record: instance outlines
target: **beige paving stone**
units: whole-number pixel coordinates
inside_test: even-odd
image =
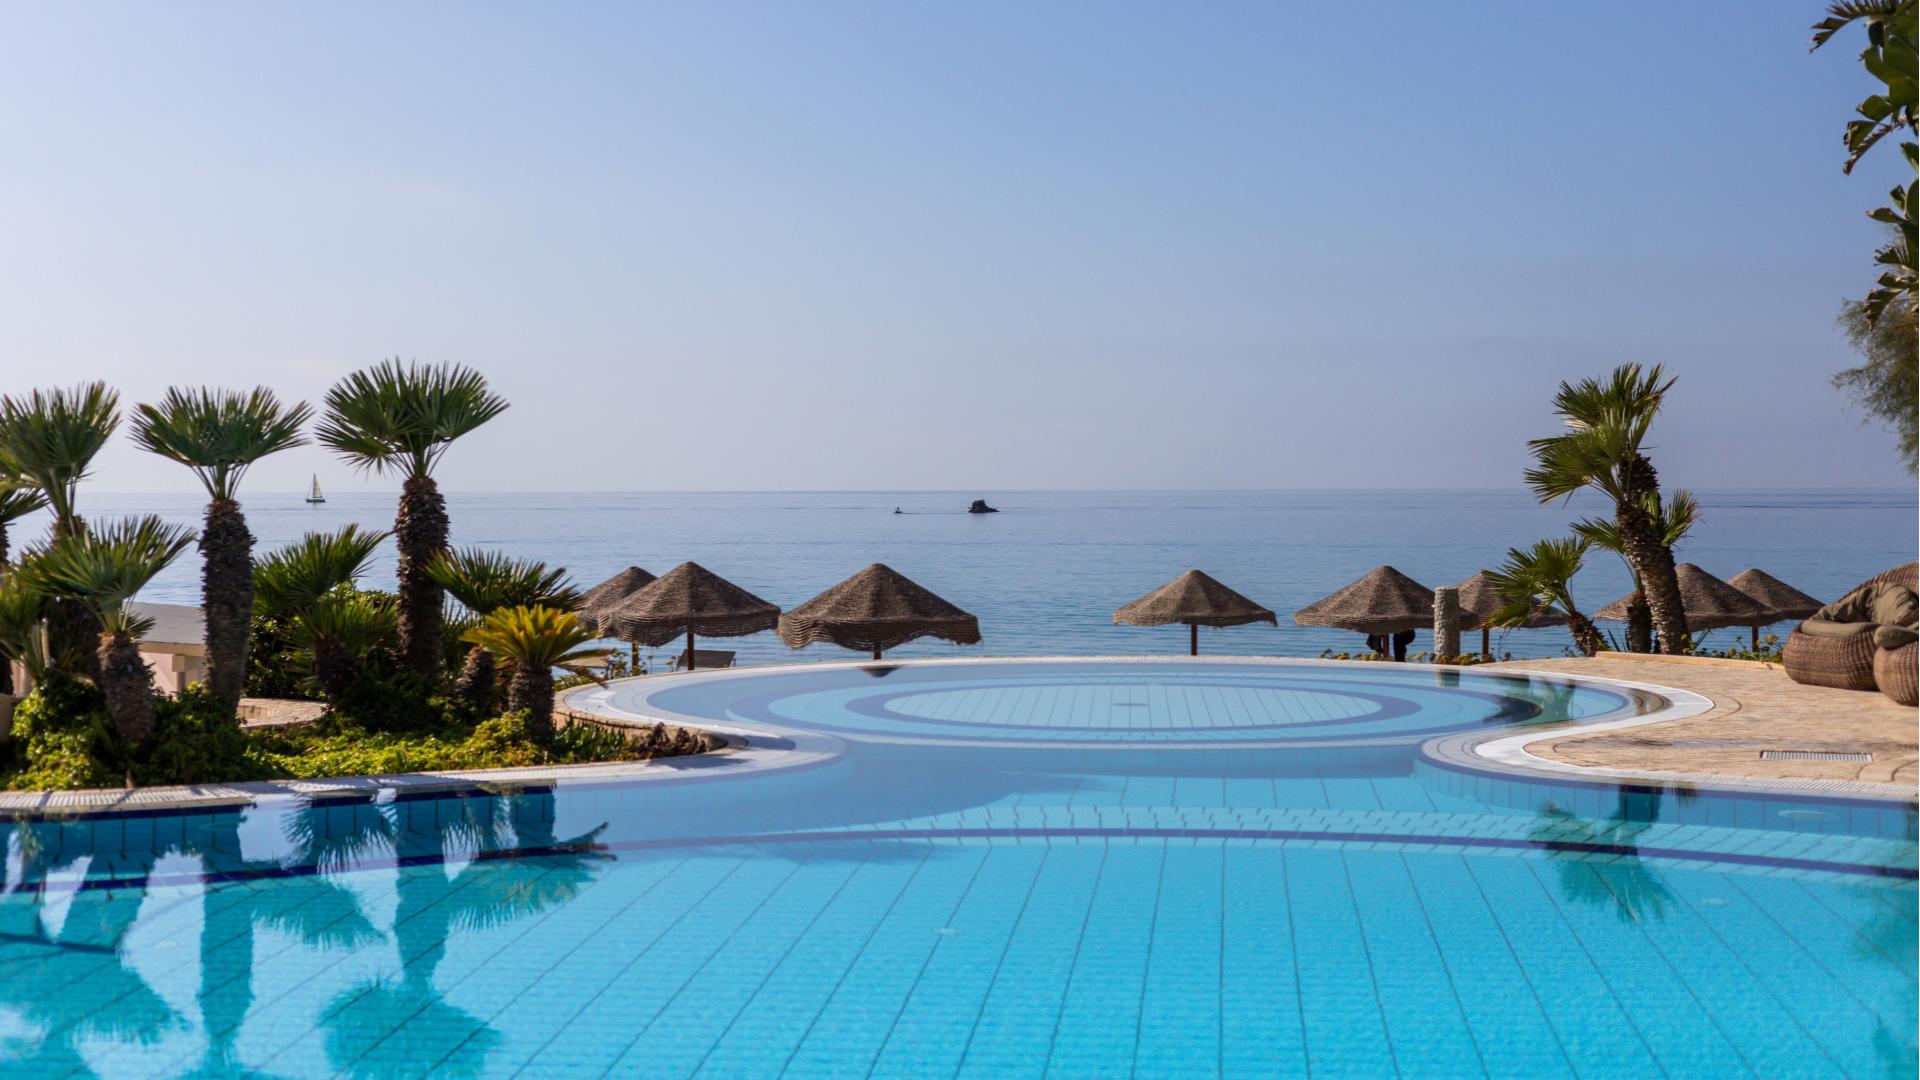
[[[1715,707],[1702,715],[1611,732],[1558,734],[1527,745],[1529,753],[1568,764],[1619,769],[1790,779],[1831,779],[1914,785],[1920,780],[1920,711],[1898,705],[1879,694],[1805,686],[1794,682],[1776,665],[1742,661],[1605,655],[1597,657],[1518,661],[1488,666],[1618,679],[1670,686],[1711,698]],[[1764,760],[1760,754],[1767,749],[1871,753],[1869,762]]]

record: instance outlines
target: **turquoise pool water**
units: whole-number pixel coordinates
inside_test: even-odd
[[[859,666],[666,678],[615,688],[618,707],[711,720],[771,753],[766,769],[680,761],[661,778],[407,798],[394,792],[232,811],[12,822],[0,910],[0,1071],[6,1075],[651,1076],[1914,1076],[1915,844],[1911,804],[1507,780],[1422,756],[1429,738],[1566,718],[1612,719],[1660,704],[1630,690],[1382,666],[1077,662]]]

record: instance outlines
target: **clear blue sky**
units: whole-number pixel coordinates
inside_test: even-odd
[[[1898,175],[1892,148],[1850,178],[1841,175],[1840,127],[1868,88],[1854,36],[1810,57],[1804,44],[1822,3],[986,4],[9,4],[0,13],[0,390],[104,377],[140,401],[174,383],[263,384],[316,401],[338,374],[387,355],[456,360],[486,371],[515,408],[447,456],[442,483],[456,489],[1514,486],[1556,380],[1632,360],[1667,363],[1681,378],[1656,454],[1667,482],[1697,487],[1906,484],[1886,432],[1866,426],[1827,379],[1854,360],[1832,322],[1842,298],[1865,291],[1876,228],[1863,217]],[[189,489],[190,475],[119,442],[100,462],[99,490]],[[290,490],[316,469],[335,489],[371,485],[311,448],[261,466],[254,490]]]

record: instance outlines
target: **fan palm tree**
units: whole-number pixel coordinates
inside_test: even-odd
[[[334,532],[308,532],[300,539],[268,553],[255,564],[253,574],[253,608],[256,614],[289,619],[302,614],[335,588],[357,582],[380,543],[388,537],[388,532],[362,530],[358,525],[349,524]]]
[[[513,559],[496,551],[470,548],[442,553],[426,568],[432,580],[475,616],[482,618],[502,608],[539,605],[572,612],[580,595],[567,579],[565,568],[549,569],[543,562]],[[492,701],[494,676],[492,652],[477,644],[469,648],[456,683],[456,693],[477,707],[484,708]]]
[[[21,397],[0,396],[0,463],[13,486],[23,483],[38,490],[53,513],[51,536],[56,539],[75,535],[85,527],[76,509],[77,487],[88,474],[93,459],[110,438],[120,422],[118,393],[99,381],[67,389],[35,390]],[[80,657],[84,672],[98,678],[93,642],[101,628],[82,601],[65,597],[49,617],[49,628],[56,641],[56,653]]]
[[[1563,434],[1528,442],[1536,463],[1524,476],[1541,503],[1570,498],[1581,489],[1593,488],[1613,502],[1613,519],[1626,557],[1643,589],[1662,652],[1682,653],[1690,646],[1672,552],[1661,540],[1648,506],[1658,504],[1658,476],[1644,452],[1649,430],[1673,382],[1658,365],[1644,371],[1637,363],[1618,366],[1607,379],[1561,383],[1553,404],[1566,429]]]
[[[4,464],[0,462],[0,572],[11,564],[9,528],[16,520],[47,506],[45,496],[34,486],[7,477]],[[12,661],[19,658],[4,641],[0,641],[0,695],[13,693]],[[39,618],[37,614],[33,622],[37,625]]]
[[[1631,561],[1626,559],[1624,544],[1614,523],[1605,519],[1589,518],[1573,523],[1574,534],[1585,539],[1593,546],[1620,555],[1633,580],[1634,591],[1629,604],[1629,618],[1627,636],[1628,650],[1637,653],[1651,653],[1653,648],[1652,620],[1645,598],[1643,585]],[[1663,501],[1656,497],[1648,497],[1645,504],[1661,543],[1671,551],[1688,535],[1699,517],[1699,505],[1692,493],[1683,489],[1674,492]]]
[[[308,405],[284,406],[269,389],[257,388],[251,392],[169,390],[160,403],[138,405],[131,430],[136,443],[144,449],[190,467],[210,496],[199,544],[203,559],[203,600],[206,638],[208,687],[217,695],[236,705],[245,687],[253,586],[253,539],[237,498],[238,487],[250,465],[261,458],[306,443],[300,430],[312,416]]]
[[[466,641],[483,647],[515,667],[508,691],[508,710],[526,710],[530,716],[530,734],[542,746],[551,740],[554,693],[552,669],[562,663],[603,658],[610,649],[578,649],[596,636],[582,627],[572,613],[543,605],[507,607],[494,611],[464,636]]]
[[[1581,569],[1589,544],[1582,537],[1540,540],[1529,549],[1510,549],[1504,565],[1487,573],[1506,604],[1491,620],[1497,626],[1522,626],[1543,608],[1556,609],[1565,616],[1577,649],[1589,658],[1602,650],[1604,642],[1590,618],[1578,610],[1571,592],[1571,580]]]
[[[484,376],[462,366],[403,364],[396,358],[348,376],[329,391],[317,438],[361,471],[401,473],[405,478],[394,530],[398,552],[398,625],[403,662],[425,676],[438,675],[443,663],[443,594],[425,569],[448,546],[449,526],[444,500],[431,473],[450,443],[499,415],[509,404],[490,390]]]
[[[99,683],[118,736],[132,745],[145,741],[154,731],[153,678],[138,649],[138,641],[152,626],[152,620],[138,615],[129,604],[134,595],[177,558],[194,539],[193,531],[148,515],[61,536],[29,554],[21,569],[30,584],[48,593],[81,601],[101,628],[98,647]]]
[[[0,569],[0,665],[4,665],[9,677],[6,692],[11,692],[11,662],[19,662],[32,682],[40,682],[56,664],[49,651],[45,623],[48,607],[47,597],[15,569]]]
[[[338,702],[349,692],[365,668],[366,657],[387,645],[395,636],[397,620],[391,596],[379,593],[333,592],[320,598],[293,621],[292,638],[307,655],[314,681],[331,702]]]

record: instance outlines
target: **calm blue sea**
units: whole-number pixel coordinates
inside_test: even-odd
[[[1190,567],[1199,567],[1281,614],[1282,624],[1204,632],[1202,651],[1254,655],[1310,655],[1359,646],[1358,635],[1290,625],[1291,612],[1385,562],[1430,586],[1450,584],[1497,563],[1508,547],[1563,533],[1570,518],[1604,512],[1598,499],[1544,507],[1517,491],[591,493],[587,494],[449,493],[454,541],[562,564],[586,587],[632,563],[658,574],[690,558],[784,608],[797,604],[872,562],[883,561],[979,616],[985,641],[977,649],[918,642],[892,655],[1142,654],[1185,650],[1183,629],[1113,626],[1112,610]],[[1755,565],[1824,600],[1916,554],[1916,497],[1911,490],[1702,492],[1703,521],[1677,554],[1723,577]],[[310,508],[294,493],[251,493],[245,507],[262,549],[349,522],[389,527],[396,502],[391,494],[349,494]],[[107,495],[83,492],[83,511],[93,516],[151,512],[184,522],[198,522],[202,500],[190,495]],[[1628,575],[1615,557],[1596,552],[1576,586],[1583,608],[1595,610],[1627,591]],[[794,654],[769,633],[712,644],[738,650],[742,662],[846,658],[827,645]],[[154,601],[193,601],[198,595],[199,563],[191,551],[143,595]],[[1497,634],[1496,649],[1526,656],[1559,655],[1569,642],[1563,629]],[[372,586],[392,583],[390,546],[367,578]],[[974,496],[984,496],[1003,513],[968,516],[963,509]],[[30,519],[16,532],[16,544],[39,537],[44,524]],[[1739,632],[1722,630],[1708,644],[1728,645]]]

